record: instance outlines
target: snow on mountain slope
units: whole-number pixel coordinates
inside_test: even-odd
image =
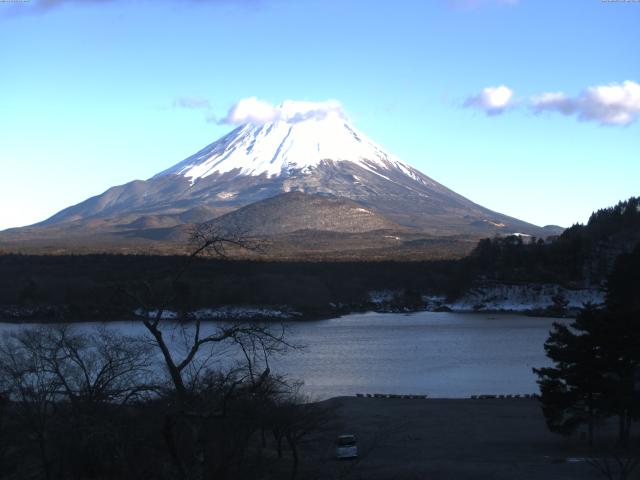
[[[238,175],[260,176],[264,174],[268,177],[287,176],[294,172],[309,173],[324,160],[349,161],[386,179],[384,170],[396,169],[413,179],[425,184],[430,183],[413,168],[384,151],[381,147],[351,126],[338,111],[330,111],[320,118],[294,114],[298,109],[294,101],[282,106],[283,116],[273,121],[260,125],[247,124],[236,129],[192,156],[155,176],[176,175],[187,177],[193,183],[202,178],[215,174],[221,174],[237,171]]]

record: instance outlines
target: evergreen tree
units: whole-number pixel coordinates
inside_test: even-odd
[[[638,316],[640,313],[640,245],[639,243],[631,253],[619,255],[615,262],[613,270],[608,278],[607,285],[607,308],[611,311],[619,313],[626,313]]]
[[[545,346],[546,355],[554,362],[554,367],[534,369],[540,386],[543,412],[550,430],[563,434],[570,434],[583,424],[589,425],[589,439],[592,443],[596,419],[617,416],[619,426],[619,442],[622,447],[629,443],[632,421],[640,417],[640,306],[638,298],[640,291],[640,245],[630,254],[620,256],[609,279],[606,309],[599,310],[590,305],[585,307],[570,326],[555,323]]]
[[[610,391],[608,409],[619,418],[619,440],[622,445],[628,445],[632,421],[640,417],[640,243],[632,253],[621,255],[617,258],[614,268],[608,279],[607,308],[610,316],[608,326],[609,335],[608,362],[611,367],[607,378]],[[626,207],[627,215],[638,214],[638,203]]]
[[[637,315],[623,312],[610,312],[606,326],[607,332],[601,341],[604,360],[604,364],[607,366],[604,381],[604,387],[606,394],[603,400],[603,407],[610,415],[618,416],[619,430],[619,442],[622,447],[628,445],[630,437],[632,421],[640,416],[640,320]]]
[[[569,327],[555,322],[545,345],[547,356],[555,363],[554,367],[533,369],[539,378],[538,383],[540,387],[543,412],[550,430],[554,432],[567,435],[572,433],[582,425],[588,425],[589,443],[593,442],[594,431],[596,420],[606,414],[603,410],[605,364],[598,341],[601,335],[604,323],[601,318],[603,314],[590,305],[583,310]]]

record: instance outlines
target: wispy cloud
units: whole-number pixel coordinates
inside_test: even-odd
[[[25,15],[37,15],[46,13],[68,4],[85,5],[107,4],[115,2],[117,0],[31,0],[21,2],[16,2],[10,5],[4,5],[0,13],[1,16],[6,17],[15,17]]]
[[[24,7],[20,7],[28,11],[32,11],[37,12],[47,11],[55,8],[60,7],[66,4],[101,4],[112,3],[116,0],[30,0]]]
[[[209,100],[203,97],[197,96],[182,96],[175,98],[173,104],[174,108],[197,109],[210,109],[211,107]]]
[[[230,108],[226,116],[216,122],[220,124],[240,125],[248,123],[258,125],[277,120],[282,120],[293,123],[311,119],[323,119],[330,115],[334,115],[344,118],[345,116],[341,103],[335,100],[330,100],[319,102],[285,100],[277,106],[256,97],[248,97],[239,101]]]
[[[129,4],[135,1],[142,3],[154,4],[161,3],[179,3],[184,5],[211,4],[252,5],[260,3],[263,0],[29,0],[24,2],[18,2],[3,11],[3,15],[7,16],[34,15],[46,13],[65,6],[80,6],[104,4]]]
[[[592,121],[600,123],[601,125],[622,126],[628,125],[636,121],[640,113],[640,84],[628,80],[621,83],[613,83],[606,85],[589,87],[576,96],[571,97],[562,92],[549,92],[531,97],[531,107],[535,113],[554,112],[569,116],[574,115],[581,121]]]
[[[463,105],[466,108],[474,108],[482,111],[488,115],[499,115],[512,105],[513,95],[513,90],[504,85],[493,87],[485,87],[481,92],[476,95],[471,96],[466,99]]]

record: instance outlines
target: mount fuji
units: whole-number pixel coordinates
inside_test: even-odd
[[[0,242],[39,240],[73,240],[73,244],[96,243],[149,241],[158,242],[181,241],[187,225],[207,221],[238,226],[251,235],[294,238],[308,244],[309,237],[347,235],[351,248],[357,248],[358,238],[390,238],[415,244],[418,239],[463,239],[474,241],[482,237],[517,233],[544,237],[554,232],[487,209],[448,189],[388,152],[351,125],[339,109],[318,110],[311,102],[284,102],[278,109],[278,115],[264,122],[253,122],[242,125],[188,158],[144,181],[138,180],[108,189],[103,193],[63,210],[39,224],[3,232]]]

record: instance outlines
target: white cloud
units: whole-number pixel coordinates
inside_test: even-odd
[[[640,114],[640,84],[627,80],[621,84],[613,83],[606,85],[590,87],[574,97],[570,97],[561,92],[544,93],[531,98],[531,107],[535,113],[541,113],[547,111],[557,112],[566,115],[576,115],[580,121],[594,121],[604,125],[616,125],[621,126],[633,123]]]
[[[341,118],[345,117],[341,104],[335,100],[329,100],[321,102],[298,101],[286,100],[279,105],[273,105],[256,97],[249,97],[239,101],[230,108],[226,116],[217,122],[221,124],[239,125],[249,123],[256,125],[261,125],[270,121],[283,120],[292,123],[312,119],[323,119],[331,115],[335,115]]]
[[[463,106],[467,108],[475,108],[483,111],[488,115],[497,115],[502,113],[512,104],[513,92],[512,90],[504,85],[502,85],[495,87],[485,87],[479,94],[470,97],[465,100]]]
[[[226,117],[220,120],[219,123],[237,125],[248,123],[257,124],[262,124],[277,119],[278,115],[277,109],[269,103],[258,99],[257,97],[249,97],[241,100],[231,107]]]

